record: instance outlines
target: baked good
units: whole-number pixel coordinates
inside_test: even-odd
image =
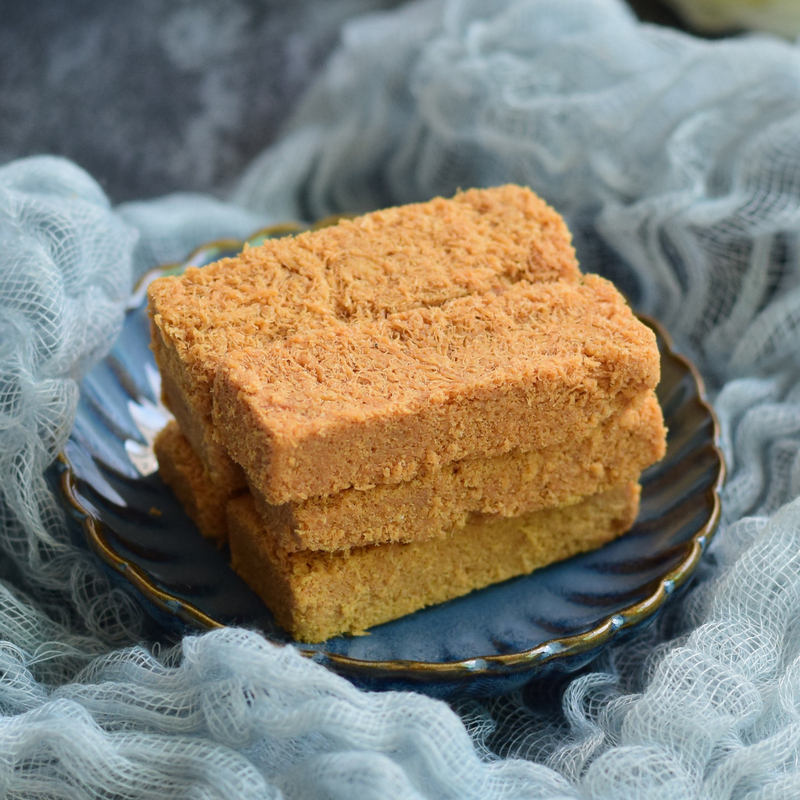
[[[214,433],[243,468],[249,483],[273,505],[344,490],[409,480],[426,467],[477,456],[492,457],[514,449],[533,450],[587,435],[594,427],[658,384],[659,358],[653,332],[636,319],[617,290],[601,277],[587,275],[578,282],[518,283],[499,294],[471,295],[437,307],[412,310],[356,326],[337,325],[289,336],[258,349],[247,348],[228,355],[219,365],[213,386]]]
[[[476,516],[450,538],[403,544],[373,545],[339,552],[305,551],[289,553],[280,549],[272,537],[266,535],[251,496],[244,495],[229,502],[228,525],[232,565],[272,611],[280,625],[301,641],[318,642],[340,633],[360,633],[367,628],[521,574],[607,543],[629,529],[637,515],[640,489],[634,481],[588,498],[577,504],[538,511],[518,518]]]
[[[227,503],[238,494],[228,486],[215,483],[177,424],[173,419],[157,435],[154,442],[154,451],[158,461],[160,476],[173,492],[203,536],[213,540],[221,547],[227,540],[227,530],[226,511]]]
[[[265,527],[285,551],[310,550],[336,550],[371,544],[419,541],[450,536],[475,513],[513,517],[554,506],[569,505],[637,478],[643,469],[663,457],[665,449],[663,418],[656,397],[651,393],[596,428],[581,440],[570,440],[536,451],[516,450],[499,456],[464,460],[425,470],[423,474],[402,483],[378,485],[368,490],[347,489],[334,494],[276,506],[268,504],[258,492],[250,491]]]
[[[458,597],[468,592],[531,571],[545,565],[600,546],[626,531],[637,517],[639,486],[634,480],[568,505],[547,508],[512,518],[495,515],[471,514],[465,525],[448,536],[421,542],[372,545],[331,552],[318,550],[287,551],[265,525],[249,492],[222,504],[199,460],[173,422],[159,438],[160,472],[203,533],[219,542],[222,528],[230,548],[232,568],[259,594],[281,625],[298,640],[317,642],[341,633],[355,633],[435,603]],[[178,464],[177,474],[169,465]]]
[[[188,440],[192,449],[201,460],[203,470],[211,479],[218,490],[231,496],[247,488],[246,477],[241,467],[232,460],[226,448],[214,439],[210,419],[196,415],[191,403],[175,381],[173,373],[161,370],[161,392],[164,403],[171,410],[182,433]]]
[[[211,419],[211,387],[222,357],[247,347],[259,348],[294,334],[335,324],[354,325],[418,308],[439,307],[456,298],[504,291],[517,282],[579,281],[580,275],[568,231],[561,217],[529,190],[515,185],[462,192],[455,197],[383,210],[327,228],[288,239],[270,240],[231,259],[154,281],[149,288],[153,350],[161,373],[164,399],[213,478],[219,483],[244,486],[243,477],[215,437]]]
[[[582,440],[572,440],[537,451],[514,451],[491,459],[476,458],[429,469],[412,481],[383,485],[364,491],[349,489],[329,496],[272,506],[256,493],[251,493],[266,533],[284,550],[334,550],[395,541],[419,541],[445,537],[466,524],[470,514],[479,513],[514,517],[547,507],[579,503],[585,496],[607,490],[637,477],[642,469],[664,456],[664,432],[661,411],[655,396],[651,392],[596,428]],[[204,535],[222,542],[226,538],[225,507],[234,494],[222,491],[212,481],[174,421],[157,436],[155,448],[163,478],[172,488]]]
[[[338,633],[353,632],[598,546],[630,527],[638,509],[638,472],[664,454],[664,425],[653,391],[660,373],[654,334],[636,319],[615,287],[600,277],[580,274],[563,220],[526,188],[505,186],[378,212],[330,228],[246,250],[239,257],[154,282],[150,288],[153,347],[162,375],[163,396],[178,420],[159,437],[157,447],[162,473],[206,536],[229,543],[232,565],[264,599],[281,624],[301,640],[318,641]]]
[[[232,567],[261,597],[283,627],[299,640],[317,642],[341,633],[355,633],[413,611],[531,571],[545,565],[597,547],[619,536],[631,526],[638,512],[639,488],[636,479],[563,505],[553,506],[513,517],[491,514],[469,514],[464,524],[443,537],[410,543],[375,544],[336,551],[284,549],[275,527],[267,527],[249,492],[226,501],[211,483],[201,463],[174,422],[158,436],[157,447],[161,473],[203,533],[219,543],[225,538],[230,548]]]

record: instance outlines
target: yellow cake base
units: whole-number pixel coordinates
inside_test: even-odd
[[[337,552],[305,551],[290,553],[280,550],[265,532],[251,497],[246,494],[228,504],[228,530],[232,568],[256,591],[275,616],[280,625],[301,641],[318,642],[340,633],[356,633],[430,605],[436,604],[606,544],[630,528],[638,512],[640,486],[632,482],[571,506],[538,511],[518,518],[476,517],[450,538],[418,543],[375,545]]]
[[[634,480],[571,504],[539,510],[515,517],[474,514],[465,525],[445,537],[419,542],[370,545],[335,551],[285,549],[274,528],[266,526],[251,495],[246,492],[233,499],[210,480],[201,462],[174,422],[156,440],[161,475],[204,535],[220,544],[229,541],[232,568],[257,592],[281,625],[300,641],[319,642],[341,633],[359,633],[370,627],[447,600],[601,546],[631,528],[638,511],[640,487]]]

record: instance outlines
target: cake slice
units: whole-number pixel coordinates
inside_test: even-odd
[[[217,482],[244,485],[243,477],[213,434],[211,388],[220,360],[233,351],[261,347],[297,333],[337,325],[355,325],[418,308],[437,307],[459,297],[498,293],[519,282],[579,281],[580,276],[569,233],[561,217],[528,189],[514,185],[460,193],[454,197],[382,210],[322,230],[286,239],[270,240],[237,256],[199,269],[190,267],[182,276],[157,279],[149,288],[153,351],[161,373],[164,399],[208,471]]]
[[[640,490],[638,484],[631,482],[588,498],[577,504],[534,512],[517,518],[475,516],[451,537],[416,543],[375,545],[337,552],[305,551],[286,553],[265,530],[249,494],[231,501],[227,509],[232,568],[257,592],[281,625],[297,639],[316,643],[341,633],[356,633],[430,605],[442,602],[603,545],[629,529],[637,515]]]
[[[546,508],[574,504],[589,496],[637,479],[644,469],[662,458],[665,451],[665,432],[661,410],[653,393],[649,393],[621,413],[613,416],[580,440],[569,440],[540,450],[524,452],[518,449],[493,458],[474,458],[428,469],[414,479],[396,484],[382,484],[366,490],[347,489],[331,495],[276,506],[268,504],[261,495],[251,492],[264,526],[284,550],[336,550],[373,544],[421,541],[448,536],[466,524],[471,515],[480,514],[514,517]]]
[[[243,349],[222,359],[213,386],[214,435],[242,467],[251,486],[272,505],[357,488],[410,480],[426,468],[467,458],[496,456],[514,449],[536,450],[587,436],[598,424],[627,407],[635,398],[656,387],[659,377],[659,356],[653,332],[637,320],[615,287],[598,276],[586,275],[577,282],[517,283],[503,292],[458,298],[438,307],[415,309],[356,326],[339,325],[286,337],[257,349]]]
[[[329,496],[272,506],[256,493],[252,494],[266,532],[285,550],[335,550],[393,541],[410,542],[444,537],[465,524],[473,512],[511,517],[548,507],[575,503],[590,495],[636,479],[640,472],[663,456],[665,446],[662,413],[652,391],[593,430],[587,437],[531,452],[514,451],[491,459],[477,458],[431,468],[411,481],[377,486],[367,490],[348,489]],[[174,421],[157,436],[155,447],[163,480],[174,490],[203,535],[222,542],[226,538],[225,507],[234,494],[214,484]]]
[[[595,548],[619,536],[633,524],[638,510],[639,488],[635,479],[564,505],[542,509],[513,517],[488,514],[469,514],[464,525],[441,537],[418,542],[370,545],[335,551],[284,549],[278,529],[265,523],[248,492],[226,502],[213,485],[174,421],[162,431],[156,442],[161,474],[205,536],[230,546],[232,568],[258,593],[285,629],[301,641],[320,641],[340,633],[353,633],[422,608]]]

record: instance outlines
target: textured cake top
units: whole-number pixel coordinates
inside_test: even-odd
[[[339,325],[295,334],[259,349],[245,349],[225,358],[217,380],[233,385],[242,398],[249,397],[263,425],[273,433],[293,440],[314,434],[345,421],[356,423],[387,414],[414,414],[434,404],[446,404],[500,390],[512,383],[537,382],[543,395],[550,386],[554,402],[568,392],[577,405],[596,395],[613,397],[622,391],[629,399],[658,384],[659,364],[653,333],[636,319],[618,291],[607,280],[589,274],[576,283],[561,280],[544,284],[519,283],[502,294],[478,294],[453,300],[443,306],[411,309],[357,325]]]
[[[563,279],[547,283],[520,282],[500,294],[489,293],[457,298],[437,307],[417,308],[354,325],[338,324],[297,333],[259,348],[245,348],[222,358],[212,387],[214,433],[244,470],[251,484],[272,504],[330,494],[343,489],[410,480],[425,468],[465,458],[490,457],[518,448],[526,452],[585,435],[659,382],[659,359],[654,334],[636,319],[616,289],[601,277],[588,275],[574,282]]]
[[[437,198],[429,202],[385,209],[320,230],[285,239],[273,240],[203,268],[190,268],[181,276],[158,279],[150,287],[151,314],[162,336],[177,350],[186,367],[201,384],[211,381],[221,355],[246,347],[257,347],[306,329],[368,321],[417,308],[434,308],[458,297],[502,292],[519,281],[577,280],[580,275],[568,231],[561,217],[528,189],[511,185],[491,189],[466,191],[449,200]]]

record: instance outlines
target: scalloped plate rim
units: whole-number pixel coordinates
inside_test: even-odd
[[[440,681],[465,678],[497,677],[525,672],[550,663],[578,657],[605,646],[622,634],[652,619],[671,595],[691,577],[717,528],[721,512],[721,492],[726,472],[724,457],[719,445],[720,435],[719,423],[713,408],[706,398],[704,382],[693,362],[675,350],[671,338],[661,323],[649,316],[637,312],[637,316],[661,337],[670,356],[681,362],[695,384],[698,401],[708,414],[713,426],[713,448],[719,463],[716,479],[708,490],[713,496],[712,510],[707,521],[685,544],[692,543],[689,551],[676,566],[663,576],[649,596],[606,617],[583,633],[555,637],[531,648],[512,653],[487,655],[441,662],[404,659],[386,660],[368,660],[307,647],[301,642],[288,642],[301,654],[346,674],[355,676]],[[75,490],[75,469],[63,450],[58,457],[61,493],[80,523],[91,551],[108,567],[132,586],[141,597],[162,612],[192,627],[210,630],[227,626],[188,601],[180,599],[158,587],[147,572],[115,551],[103,532],[107,525],[81,502]],[[258,238],[301,232],[307,228],[294,222],[260,229],[245,241],[230,239],[210,242],[194,249],[184,260],[150,270],[140,279],[125,310],[130,312],[142,302],[147,285],[156,277],[190,262],[199,255],[214,248],[235,250]]]

